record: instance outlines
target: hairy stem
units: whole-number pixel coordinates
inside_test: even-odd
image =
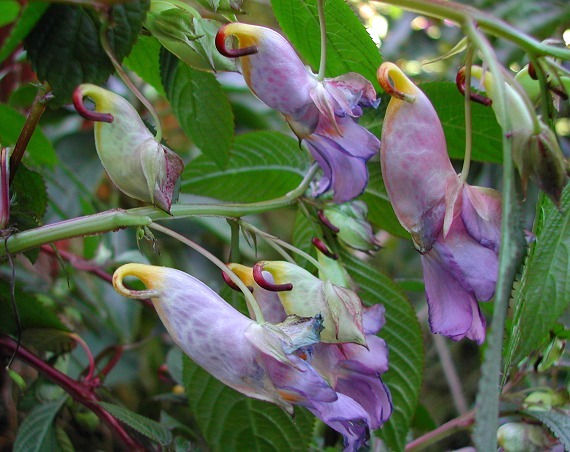
[[[17,357],[31,366],[63,389],[76,401],[95,413],[101,420],[105,422],[108,426],[124,444],[127,450],[138,451],[144,451],[143,446],[130,436],[120,423],[99,404],[99,398],[95,392],[94,387],[86,385],[71,378],[45,362],[25,347],[20,346],[11,338],[0,334],[0,348],[12,352],[16,352]]]
[[[465,62],[465,83],[464,87],[465,111],[465,127],[466,131],[465,138],[466,139],[464,160],[460,178],[461,182],[466,182],[469,172],[471,159],[472,145],[472,115],[470,93],[471,95],[471,69],[474,51],[472,46],[468,45]]]

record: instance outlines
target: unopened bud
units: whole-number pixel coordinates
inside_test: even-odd
[[[542,129],[539,134],[533,135],[529,138],[528,150],[525,154],[520,156],[522,164],[519,168],[522,169],[521,174],[524,188],[526,182],[526,177],[529,175],[535,182],[552,200],[559,207],[563,188],[566,184],[568,179],[566,163],[557,139],[552,130],[542,123]]]
[[[95,85],[84,84],[75,89],[74,104],[79,113],[90,119],[95,120],[95,139],[97,151],[102,164],[115,185],[127,195],[139,200],[150,203],[169,213],[174,194],[176,183],[183,169],[183,163],[178,155],[155,140],[155,138],[144,124],[134,107],[123,97]],[[96,113],[88,111],[82,103],[85,96],[92,98],[96,105]]]
[[[365,203],[361,201],[354,201],[352,202],[329,206],[322,212],[331,225],[337,229],[337,235],[341,243],[346,246],[361,251],[375,251],[380,248],[379,244],[375,238],[371,225],[366,221],[367,211],[367,207]]]
[[[522,407],[525,409],[529,409],[543,411],[549,411],[554,408],[563,406],[569,402],[568,392],[566,390],[556,391],[549,388],[544,390],[534,391],[526,397],[522,403]]]
[[[541,426],[519,422],[509,422],[499,427],[497,434],[498,444],[502,447],[505,452],[529,452],[545,450],[552,442],[549,436]]]

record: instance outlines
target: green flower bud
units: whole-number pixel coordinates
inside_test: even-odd
[[[92,84],[84,84],[75,89],[74,102],[76,108],[84,117],[97,121],[94,127],[96,147],[100,160],[113,183],[127,195],[155,206],[169,213],[176,183],[183,169],[183,163],[178,155],[157,141],[144,124],[134,107],[123,97]],[[87,96],[94,100],[96,107],[96,112],[87,111],[81,100]]]
[[[540,84],[537,79],[532,77],[529,73],[529,65],[525,65],[515,76],[515,79],[521,86],[525,91],[529,97],[529,98],[533,100],[537,99],[540,94]]]
[[[235,62],[219,54],[214,45],[214,38],[219,28],[214,22],[203,19],[195,9],[184,3],[177,0],[153,0],[145,20],[145,27],[159,40],[162,45],[186,64],[196,69],[209,71],[215,70],[236,71]]]
[[[544,390],[534,391],[525,398],[522,404],[522,408],[543,411],[548,411],[555,407],[560,407],[569,402],[568,392],[566,390],[556,391],[552,389],[546,389]]]
[[[497,435],[498,444],[502,447],[505,452],[537,452],[543,450],[552,443],[548,435],[541,426],[517,422],[509,422],[499,427]]]
[[[376,240],[371,225],[366,221],[367,211],[367,207],[365,203],[361,201],[355,201],[351,202],[328,206],[322,211],[325,218],[321,218],[325,224],[328,222],[336,233],[340,241],[340,243],[347,247],[362,251],[375,251],[380,248],[379,244]]]

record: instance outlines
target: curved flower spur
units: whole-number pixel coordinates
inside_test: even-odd
[[[362,115],[362,107],[377,107],[376,93],[371,83],[359,74],[351,73],[321,81],[304,65],[291,46],[280,34],[268,28],[240,23],[230,23],[221,28],[216,37],[216,47],[221,54],[227,57],[240,59],[242,73],[249,88],[262,101],[270,107],[281,112],[299,140],[305,140],[313,157],[325,173],[319,182],[315,195],[319,195],[332,189],[334,202],[350,201],[363,192],[368,182],[366,163],[379,150],[380,142],[375,136],[356,123],[355,119]],[[232,49],[227,47],[230,36],[236,38],[239,47]]]
[[[366,348],[356,343],[340,342],[331,334],[334,343],[326,343],[326,338],[309,348],[305,358],[323,377],[337,393],[339,397],[336,405],[313,401],[312,405],[304,405],[325,423],[343,435],[345,450],[354,451],[365,444],[370,431],[380,428],[389,418],[393,409],[390,392],[380,377],[388,370],[388,351],[385,341],[376,335],[384,324],[384,308],[380,305],[375,305],[369,308],[361,307],[362,315],[360,327],[367,344]],[[293,264],[278,262],[264,262],[253,268],[238,264],[228,265],[244,283],[250,287],[264,315],[271,317],[276,321],[283,321],[286,317],[286,311],[310,310],[314,312],[329,309],[316,299],[312,290],[309,296],[303,295],[302,288],[313,285],[303,272],[292,271]],[[283,281],[288,279],[293,282],[290,290],[284,281],[279,285],[273,275],[278,275],[277,280]],[[294,293],[294,286],[298,286],[298,290]],[[289,300],[283,299],[287,293]]]
[[[113,183],[128,196],[153,205],[165,211],[170,212],[176,184],[184,168],[182,160],[177,154],[158,142],[142,121],[134,107],[121,96],[92,84],[82,84],[74,90],[73,100],[76,110],[87,119],[95,121],[95,140],[97,152],[102,164]],[[88,110],[83,103],[83,97],[90,97],[95,103],[96,112]]]
[[[423,92],[411,82],[397,66],[391,63],[383,63],[378,70],[378,80],[387,93],[391,95],[383,126],[381,154],[382,174],[391,203],[402,226],[411,233],[414,245],[421,254],[431,331],[457,340],[467,337],[479,343],[485,340],[485,320],[476,300],[487,301],[494,295],[498,268],[498,251],[500,242],[501,198],[497,191],[487,188],[470,186],[457,175],[449,159],[442,126],[432,105]]]

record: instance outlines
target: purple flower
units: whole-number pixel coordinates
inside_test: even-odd
[[[389,104],[383,126],[381,155],[382,173],[389,197],[400,223],[411,235],[415,246],[421,254],[431,331],[457,340],[467,337],[479,343],[485,340],[485,320],[476,301],[487,301],[494,295],[498,268],[498,251],[500,243],[501,201],[499,193],[491,189],[471,186],[461,181],[451,165],[441,124],[433,107],[425,94],[410,81],[396,65],[385,62],[378,70],[378,79],[385,90],[393,96]]]
[[[335,202],[346,202],[361,194],[367,185],[368,177],[366,162],[378,151],[380,144],[377,138],[354,121],[362,115],[362,106],[376,107],[378,103],[373,85],[359,74],[350,73],[334,78],[321,81],[304,65],[288,42],[276,32],[267,28],[240,23],[231,23],[221,28],[216,37],[216,45],[220,53],[228,57],[240,57],[241,69],[246,82],[254,94],[270,107],[281,112],[298,138],[306,141],[313,158],[318,162],[324,173],[317,187],[316,196],[332,189]],[[231,50],[226,47],[226,39],[231,36],[238,38],[239,48]]]
[[[343,435],[346,450],[354,451],[366,443],[370,430],[374,430],[382,426],[392,413],[392,404],[389,390],[381,380],[381,376],[388,368],[388,351],[385,342],[376,335],[384,324],[384,308],[380,304],[367,308],[361,308],[363,312],[361,327],[366,339],[367,347],[353,343],[318,343],[306,350],[305,358],[331,386],[337,394],[338,399],[331,403],[312,400],[305,406],[325,423]],[[280,296],[288,291],[279,292],[267,290],[259,286],[253,276],[253,269],[242,265],[229,264],[233,271],[250,287],[264,314],[274,316],[274,321],[282,321],[286,315],[286,310],[307,309],[307,305],[312,305],[314,309],[319,303],[314,303],[315,296],[302,296],[297,293],[297,301],[285,300]],[[274,275],[286,272],[293,284],[293,291],[295,286],[304,287],[306,283],[301,273],[287,271],[287,267],[281,269],[282,263],[276,263],[277,267],[273,268],[266,264],[273,272],[263,271],[263,276],[270,284],[275,283]],[[302,276],[301,282],[294,277]]]

